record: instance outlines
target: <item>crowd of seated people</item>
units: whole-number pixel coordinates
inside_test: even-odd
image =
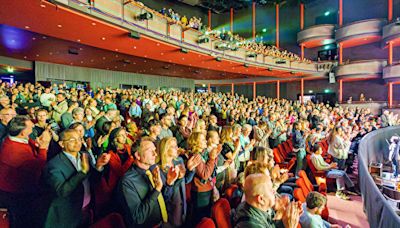
[[[232,211],[224,214],[229,217],[225,221],[233,227],[297,227],[300,218],[301,227],[315,227],[307,224],[324,224],[323,220],[317,216],[327,202],[315,193],[307,197],[306,207],[294,199],[293,190],[300,171],[308,171],[306,157],[314,153],[312,160],[316,168],[327,172],[328,177],[337,178],[337,196],[342,199],[349,200],[349,193],[358,193],[345,174],[351,169],[358,140],[366,133],[385,125],[385,120],[371,114],[368,109],[334,107],[321,103],[293,101],[260,97],[253,101],[238,95],[218,93],[202,93],[156,90],[99,88],[95,90],[70,88],[63,84],[44,86],[38,83],[12,84],[1,82],[0,87],[0,133],[2,144],[0,148],[0,208],[7,208],[12,227],[85,227],[113,213],[121,214],[126,227],[193,227],[206,221],[203,217],[212,217],[218,205],[227,198]],[[292,145],[286,155],[297,164],[290,167],[278,162],[275,148],[281,148],[283,144]],[[328,153],[333,163],[327,164],[317,145],[323,140],[329,141]],[[214,217],[216,223],[222,222]]]
[[[194,28],[192,29],[200,30],[202,27],[202,23],[201,18],[198,18],[194,16],[189,19],[188,19],[186,15],[181,16],[181,15],[176,12],[172,9],[171,8],[169,9],[163,8],[158,12],[161,14],[167,17],[174,23],[180,24],[181,25],[185,27]]]

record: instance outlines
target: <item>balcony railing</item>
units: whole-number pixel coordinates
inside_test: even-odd
[[[242,47],[235,51],[228,50],[222,51],[217,49],[215,44],[221,40],[210,37],[209,41],[204,43],[198,43],[198,37],[203,34],[199,31],[191,28],[185,27],[180,24],[176,23],[169,18],[137,2],[127,0],[123,1],[119,0],[93,0],[89,1],[77,0],[55,0],[56,2],[71,8],[125,28],[129,30],[137,31],[145,36],[161,40],[170,44],[196,51],[205,54],[221,57],[228,60],[237,61],[261,67],[269,67],[273,69],[297,72],[314,73],[318,73],[317,63],[308,63],[301,61],[293,61],[282,59],[261,54],[249,59],[248,54],[252,52]],[[151,20],[137,20],[135,17],[146,12],[150,12],[153,16]]]

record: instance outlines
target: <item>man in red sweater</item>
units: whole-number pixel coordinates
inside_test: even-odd
[[[28,224],[32,224],[32,217],[29,213],[35,212],[35,208],[32,208],[32,202],[37,198],[39,191],[39,181],[42,170],[46,162],[48,145],[51,139],[51,134],[46,130],[35,142],[28,137],[32,132],[33,124],[27,116],[15,116],[9,123],[7,127],[8,134],[0,148],[0,206],[8,208],[10,212],[12,225],[18,227],[26,226]]]

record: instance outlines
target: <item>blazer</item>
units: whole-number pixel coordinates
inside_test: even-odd
[[[65,154],[61,152],[48,162],[43,172],[43,180],[50,190],[51,203],[46,217],[45,226],[43,227],[77,227],[80,225],[82,217],[82,209],[84,194],[84,190],[83,181],[90,176],[91,171],[85,175],[83,172],[78,172],[74,166]],[[92,166],[90,170],[94,169]]]

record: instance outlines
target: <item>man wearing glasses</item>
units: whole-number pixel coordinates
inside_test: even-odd
[[[68,129],[61,133],[59,143],[63,151],[58,154],[48,162],[43,172],[43,178],[48,187],[51,191],[51,202],[45,222],[45,227],[77,227],[86,226],[90,223],[91,207],[92,203],[91,188],[89,179],[90,175],[103,170],[103,167],[110,161],[110,155],[105,153],[100,156],[94,165],[94,159],[91,154],[85,152],[81,152],[82,143],[82,139],[77,131],[73,129]]]

